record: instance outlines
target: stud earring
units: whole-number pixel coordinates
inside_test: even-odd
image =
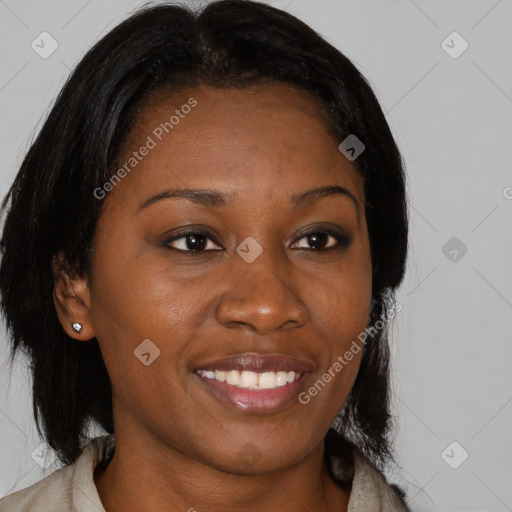
[[[82,325],[80,323],[76,323],[76,322],[72,324],[72,326],[73,330],[77,333],[80,333],[82,329]]]

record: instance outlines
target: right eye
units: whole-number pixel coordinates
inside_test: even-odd
[[[212,241],[209,233],[202,231],[195,231],[189,231],[183,232],[179,235],[172,237],[164,242],[164,245],[168,246],[170,249],[185,252],[191,252],[195,253],[206,252],[210,252],[212,249],[206,249],[208,246],[208,240]],[[179,245],[178,247],[171,245],[173,244]],[[213,249],[216,251],[221,249]]]

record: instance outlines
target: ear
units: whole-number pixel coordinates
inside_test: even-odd
[[[53,259],[52,263],[54,278],[54,283],[53,298],[56,311],[60,322],[65,332],[71,337],[78,340],[89,340],[95,336],[91,323],[89,315],[90,301],[90,292],[87,280],[87,276],[80,276],[74,271],[71,268],[64,253],[60,252]],[[80,333],[76,332],[71,325],[78,322],[82,327]]]

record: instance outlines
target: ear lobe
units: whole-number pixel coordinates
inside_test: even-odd
[[[67,334],[71,337],[78,340],[89,340],[95,336],[92,327],[89,315],[90,301],[90,292],[87,280],[87,275],[79,276],[71,267],[68,262],[64,253],[60,252],[53,258],[52,263],[54,279],[53,299],[55,307],[60,323]],[[81,324],[82,328],[79,334],[73,327],[74,322]]]

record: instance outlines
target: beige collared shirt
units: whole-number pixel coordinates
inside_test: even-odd
[[[62,468],[29,487],[13,493],[0,500],[0,512],[105,512],[98,494],[94,481],[94,470],[97,464],[109,457],[116,446],[114,434],[96,437],[87,444],[74,464]],[[390,512],[407,511],[406,507],[387,482],[384,476],[355,452],[353,458],[353,466],[348,469],[348,474],[353,475],[348,512]],[[347,461],[332,455],[331,470],[336,479],[347,480]]]

